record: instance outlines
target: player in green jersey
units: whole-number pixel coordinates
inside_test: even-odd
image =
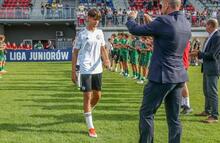
[[[133,77],[133,79],[137,79],[138,73],[138,65],[137,67],[138,63],[138,57],[139,55],[137,50],[138,48],[137,49],[138,45],[137,46],[138,42],[134,35],[130,35],[130,40],[128,44],[128,45],[130,52],[130,61],[132,69],[133,75],[132,79]]]
[[[117,36],[116,34],[112,34],[111,38],[113,39],[113,45],[112,43],[113,49],[112,54],[113,62],[111,70],[117,72],[118,68],[119,58],[119,41],[118,36],[120,35]]]
[[[137,83],[139,84],[143,84],[146,77],[147,71],[147,63],[148,65],[147,61],[148,63],[147,58],[147,49],[148,51],[147,46],[147,42],[146,44],[147,38],[145,36],[141,36],[141,47],[139,49],[140,54],[139,61],[139,72],[138,79]]]
[[[123,34],[121,42],[121,59],[124,73],[123,71],[123,75],[126,77],[129,77],[128,64],[129,55],[128,46],[128,34]]]
[[[151,60],[151,59],[153,52],[153,38],[149,36],[148,35],[146,42],[148,48],[147,49],[147,50],[146,63],[147,61],[146,66],[146,78],[148,76],[149,68]]]
[[[124,35],[124,33],[118,33],[118,37],[119,41],[118,48],[119,52],[118,50],[119,62],[120,70],[120,74],[123,75],[124,71],[122,61],[123,61],[123,57],[122,52],[124,50],[122,50],[124,46],[125,40],[123,37]]]
[[[3,73],[4,75],[7,71],[5,69],[5,59],[6,61],[5,54],[6,45],[5,42],[5,36],[4,35],[0,35],[0,77]]]

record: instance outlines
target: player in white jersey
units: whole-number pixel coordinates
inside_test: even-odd
[[[102,75],[102,59],[103,61],[105,66],[110,67],[110,63],[107,52],[105,48],[104,34],[103,34],[102,30],[97,29],[98,24],[101,17],[100,11],[96,9],[92,9],[88,11],[88,23],[86,27],[78,33],[77,37],[76,37],[73,55],[72,66],[72,79],[75,84],[76,82],[76,70],[77,56],[79,60],[81,79],[81,91],[83,92],[84,98],[84,113],[86,121],[89,131],[89,136],[92,137],[97,137],[97,135],[93,124],[92,117],[92,109],[98,102],[101,97]]]
[[[81,82],[80,71],[79,60],[77,60],[76,67],[76,84],[79,89],[81,86]],[[75,44],[75,39],[73,42],[73,46],[72,55],[74,55],[74,50],[75,46],[74,48]],[[78,58],[78,57],[77,56],[77,58]],[[72,57],[72,59],[73,59],[73,58]]]

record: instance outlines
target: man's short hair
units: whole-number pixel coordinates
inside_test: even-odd
[[[118,36],[122,36],[122,33],[118,33]]]
[[[0,42],[3,42],[5,40],[5,36],[4,35],[0,35]]]
[[[117,37],[116,36],[115,32],[114,34],[112,34],[113,37]]]
[[[88,12],[88,16],[93,18],[97,20],[100,20],[101,18],[101,14],[99,10],[94,8],[92,10],[91,8]]]
[[[174,9],[180,7],[181,5],[181,0],[168,0],[169,5]]]
[[[219,24],[218,25],[218,20],[213,18],[212,18],[207,21],[207,25],[211,25],[213,28],[217,29]]]

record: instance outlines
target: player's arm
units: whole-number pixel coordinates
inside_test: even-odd
[[[113,44],[114,49],[115,48],[118,48],[118,44]]]
[[[0,45],[0,50],[4,50],[6,48],[6,44],[4,43]]]
[[[123,48],[127,49],[129,45],[126,43],[124,45],[123,43]]]
[[[135,50],[135,48],[131,46],[127,47],[132,50]]]
[[[76,66],[77,60],[79,49],[74,49],[72,57],[72,79],[73,83],[76,83]]]
[[[107,51],[105,47],[106,46],[101,46],[101,56],[103,60],[104,65],[108,68],[110,67],[110,62]]]
[[[115,47],[118,49],[119,49],[121,48],[121,44],[119,43],[118,45],[117,43]]]
[[[151,51],[151,48],[149,47],[141,50],[146,52],[148,51]]]
[[[126,48],[130,49],[134,49],[131,45],[127,44],[126,43]]]

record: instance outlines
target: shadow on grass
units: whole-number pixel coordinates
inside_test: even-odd
[[[129,107],[128,109],[128,105],[118,105],[118,107],[115,103],[115,105],[109,105],[99,104],[96,108],[95,110],[100,111],[125,111],[129,112],[138,111],[139,107],[139,105],[137,105],[129,106]],[[76,110],[83,110],[83,109],[82,105],[77,105],[71,104],[73,105],[23,105],[23,107],[32,108],[41,108],[43,110],[71,110],[69,109]]]
[[[81,113],[74,113],[72,114],[64,114],[60,115],[48,114],[40,114],[32,115],[29,117],[35,118],[39,118],[39,119],[43,118],[47,118],[49,119],[53,118],[54,119],[58,121],[48,123],[44,123],[36,125],[34,126],[37,127],[44,127],[57,125],[61,124],[72,123],[80,123],[84,124],[85,123],[83,114]],[[95,113],[93,116],[94,120],[97,121],[131,121],[138,121],[138,115],[134,114],[116,114],[110,113],[112,114],[99,113]]]
[[[4,124],[0,124],[0,131],[18,132],[31,132],[46,133],[56,133],[65,134],[69,133],[74,134],[78,134],[82,135],[82,134],[86,135],[89,134],[85,131],[76,131],[64,130],[48,129],[38,129],[36,127],[39,127],[39,125],[27,124],[16,124],[2,123]],[[35,126],[36,129],[33,129]]]
[[[43,91],[47,92],[52,91],[57,91],[62,92],[60,91],[67,92],[71,92],[69,93],[73,92],[73,87],[69,85],[65,86],[57,85],[59,86],[50,86],[46,84],[45,83],[43,87],[43,85],[39,85],[39,83],[37,86],[29,85],[31,84],[21,85],[16,85],[15,87],[15,84],[10,86],[8,85],[4,87],[1,87],[0,90],[17,90],[15,91],[23,90],[27,90],[31,91],[29,90],[38,91]]]
[[[20,84],[13,83],[9,84],[1,86],[0,90],[28,90],[39,91],[43,91],[47,92],[52,91],[67,92],[67,91],[71,93],[72,92],[76,91],[79,92],[79,91],[74,85],[70,84],[65,84],[67,85],[60,84],[40,83],[30,83]],[[122,94],[142,96],[142,93],[140,91],[136,91],[130,92],[133,90],[127,91],[126,88],[124,90],[120,89],[114,89],[114,87],[111,88],[113,89],[107,89],[103,88],[103,92],[102,90],[103,95],[110,94],[115,94],[119,96]]]
[[[44,127],[48,127],[53,126],[70,123],[80,123],[84,124],[85,123],[84,119],[83,114],[79,113],[76,113],[72,114],[64,114],[60,115],[46,114],[40,114],[32,115],[29,117],[35,118],[39,118],[39,120],[43,118],[47,118],[50,119],[52,118],[56,120],[55,122],[44,123],[38,124],[10,124],[4,123],[6,124],[0,124],[0,130],[4,130],[12,132],[21,131],[34,132],[53,133],[68,133],[87,134],[87,132],[79,131],[78,132],[74,131],[57,130],[53,129],[40,129],[38,128]],[[129,121],[138,120],[138,116],[137,115],[125,114],[105,114],[97,113],[93,116],[96,122],[101,120],[108,121],[119,121],[117,122],[124,121]]]
[[[15,101],[30,101],[38,103],[82,103],[84,98],[80,97],[79,98],[73,95],[70,96],[73,98],[59,98],[39,99],[15,99]],[[129,98],[125,99],[116,99],[118,98],[114,99],[108,99],[108,97],[101,99],[98,104],[98,105],[100,104],[104,104],[109,103],[106,105],[111,104],[118,104],[118,103],[126,105],[125,104],[133,105],[134,104],[141,104],[141,100],[137,98],[138,99],[131,98],[130,100]],[[115,105],[118,106],[120,105]]]
[[[78,87],[74,87],[73,91],[74,90],[75,91],[68,93],[50,93],[44,94],[46,93],[42,94],[39,93],[35,94],[37,93],[28,94],[28,96],[40,97],[44,97],[59,98],[59,99],[62,98],[83,98],[83,96],[81,92],[76,88]],[[124,100],[126,102],[128,100],[141,100],[142,98],[143,97],[136,96],[132,95],[134,96],[119,96],[116,94],[112,94],[110,95],[106,93],[107,94],[103,94],[102,92],[102,95],[101,102],[106,99],[122,100]],[[129,95],[127,94],[126,94],[124,95]],[[77,92],[77,96],[76,94]]]
[[[50,82],[54,82],[58,83],[59,82],[60,84],[60,81],[67,81],[67,79],[65,78],[58,78],[60,79],[55,78],[51,79],[52,78],[46,79],[42,80],[44,81],[39,81],[41,79],[37,78],[36,77],[37,81],[42,82],[40,83]],[[27,78],[23,79],[25,78],[21,79],[15,78],[13,79],[9,79],[12,81],[24,82],[25,83],[30,82],[31,84],[36,82],[36,80],[33,80],[36,78]]]
[[[49,93],[50,97],[56,97],[56,98],[38,99],[40,98],[28,99],[15,99],[16,102],[20,101],[21,102],[26,102],[31,103],[29,101],[36,103],[39,103],[37,104],[29,104],[23,105],[23,107],[34,108],[40,108],[44,110],[82,110],[83,108],[83,98],[80,94],[80,96],[77,96],[69,94],[50,94]],[[96,108],[96,110],[101,111],[135,111],[139,110],[139,106],[141,105],[141,101],[137,96],[136,98],[132,97],[128,98],[129,97],[121,97],[115,98],[111,96],[107,97],[103,97],[105,98],[101,99]],[[44,94],[39,96],[39,94],[31,94],[31,96],[32,96],[42,97],[46,95],[46,96],[49,94]],[[59,97],[73,97],[71,98],[57,98],[57,95]]]

